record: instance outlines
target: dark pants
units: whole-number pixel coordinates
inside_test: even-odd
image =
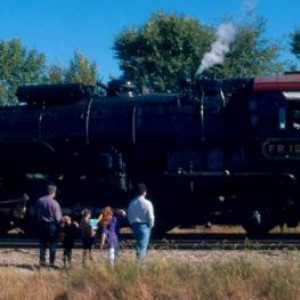
[[[67,262],[69,264],[71,264],[72,258],[72,247],[64,247],[63,254],[63,262],[66,267]]]
[[[82,241],[83,249],[87,250],[91,250],[93,247],[95,239],[91,237],[86,237],[82,239]]]
[[[64,264],[69,263],[71,263],[72,257],[72,249],[73,249],[75,244],[73,239],[67,239],[67,237],[65,237],[65,241],[63,243],[63,260]]]
[[[46,252],[48,248],[49,250],[49,261],[50,265],[55,263],[58,234],[58,224],[54,223],[41,223],[40,225],[39,223],[39,227],[40,233],[39,231],[40,252],[40,264],[43,264],[42,265],[46,263]]]
[[[92,250],[94,243],[95,239],[91,237],[86,237],[82,239],[83,251],[83,253],[82,262],[84,266],[86,261],[86,256],[89,255],[89,258],[91,262],[93,259],[92,254]]]

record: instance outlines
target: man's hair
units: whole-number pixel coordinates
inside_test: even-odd
[[[146,185],[147,184],[141,183],[137,185],[137,194],[139,195],[143,195],[146,191],[147,193],[147,189]]]
[[[56,186],[54,185],[48,185],[47,191],[48,189],[48,194],[51,194],[56,192],[57,190]]]

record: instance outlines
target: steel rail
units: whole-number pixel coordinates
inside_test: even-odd
[[[212,236],[204,238],[178,237],[176,238],[152,239],[149,245],[149,249],[156,250],[300,250],[300,240],[298,237],[272,238],[251,239],[240,237],[211,237]],[[31,248],[32,249],[39,248],[38,238],[15,238],[0,238],[0,248],[25,249]],[[121,240],[120,245],[120,249],[134,249],[135,243],[133,239],[126,237]],[[82,246],[80,239],[76,239],[75,248],[81,248]],[[95,247],[96,249],[98,246],[98,240],[96,240]],[[58,248],[62,248],[61,243],[58,243]]]

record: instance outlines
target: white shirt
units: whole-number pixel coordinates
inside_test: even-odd
[[[128,208],[128,220],[130,224],[137,223],[147,223],[150,228],[154,227],[154,222],[155,218],[154,215],[154,211],[152,203],[143,196],[139,196],[131,201]]]

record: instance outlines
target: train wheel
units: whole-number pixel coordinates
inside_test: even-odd
[[[37,200],[40,196],[46,195],[47,191],[47,186],[54,183],[46,177],[41,176],[41,177],[37,176],[37,177],[30,175],[24,179],[22,183],[19,188],[22,193],[26,193],[29,197],[28,205],[26,209],[27,211],[24,219],[19,219],[18,223],[26,236],[36,236],[37,232],[36,219],[34,213],[34,207]]]
[[[247,224],[248,225],[243,225],[243,229],[244,228],[246,232],[249,237],[256,237],[263,236],[268,234],[268,231],[265,227],[261,226],[250,226]]]
[[[267,235],[269,231],[277,225],[277,224],[274,223],[273,218],[257,210],[256,210],[252,212],[252,214],[248,217],[250,218],[246,218],[246,222],[243,225],[243,227],[249,236],[254,237],[260,236]]]

